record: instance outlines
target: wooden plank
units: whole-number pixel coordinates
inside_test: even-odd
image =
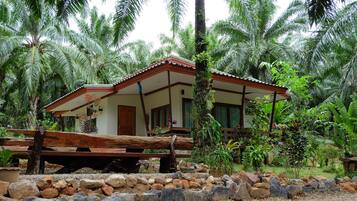
[[[245,111],[244,106],[245,98],[246,90],[246,86],[243,86],[242,96],[241,103],[240,118],[240,128],[243,129],[244,127],[244,120],[245,116],[244,112],[245,114],[244,109]]]
[[[151,154],[141,153],[131,152],[115,153],[111,153],[91,152],[71,152],[51,151],[42,151],[40,156],[49,157],[100,157],[125,157],[152,158],[157,158],[166,157],[170,155],[170,153],[157,153]],[[28,157],[31,153],[31,151],[13,151],[13,155],[16,156],[24,156]],[[176,157],[183,158],[190,157],[190,154],[176,154]]]
[[[169,127],[172,128],[173,126],[172,111],[172,104],[171,89],[171,82],[170,71],[167,71],[168,86],[169,100],[169,119],[170,117],[169,122]]]
[[[32,146],[33,144],[33,139],[24,139],[8,138],[0,138],[0,146],[24,146],[24,147],[28,146]]]
[[[48,147],[78,147],[101,148],[118,148],[151,149],[170,149],[171,137],[156,137],[134,136],[127,136],[123,135],[119,136],[111,135],[102,135],[96,134],[96,135],[81,133],[70,132],[50,131],[46,131],[46,135],[44,141],[43,146]],[[175,146],[177,150],[191,150],[193,147],[193,142],[192,138],[184,137],[177,137],[176,141]],[[26,135],[33,136],[36,131],[28,130],[9,129],[9,131],[17,133],[22,133]]]
[[[272,130],[274,121],[275,109],[276,102],[277,92],[275,91],[273,95],[272,109],[271,114],[270,120],[269,131],[271,134]]]
[[[146,114],[146,110],[145,106],[144,99],[142,91],[142,86],[140,81],[138,82],[137,83],[137,84],[139,88],[139,92],[141,105],[144,117],[146,132],[150,131],[149,130],[149,123],[148,116]]]

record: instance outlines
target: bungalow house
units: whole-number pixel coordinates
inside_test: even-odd
[[[144,136],[153,129],[158,127],[163,128],[180,129],[192,127],[192,98],[193,86],[195,79],[195,66],[193,62],[177,57],[169,57],[163,59],[124,78],[113,84],[87,84],[59,98],[46,106],[46,110],[53,113],[58,116],[72,116],[76,118],[75,123],[76,131],[115,135],[135,135]],[[245,115],[245,109],[248,101],[257,97],[270,96],[273,102],[287,98],[287,88],[278,86],[260,81],[255,79],[241,78],[221,71],[213,70],[212,75],[214,95],[215,100],[213,114],[217,120],[221,123],[224,128],[242,127],[249,127],[249,115]]]

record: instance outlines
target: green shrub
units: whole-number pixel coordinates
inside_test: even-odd
[[[289,165],[292,169],[294,173],[295,178],[299,178],[300,174],[300,171],[304,164],[306,148],[307,148],[307,138],[299,133],[298,132],[294,132],[290,134],[290,138],[287,143],[287,153]]]
[[[335,167],[335,162],[339,160],[339,158],[343,156],[343,151],[337,147],[333,145],[329,144],[323,144],[318,147],[318,154],[320,167],[326,167],[330,168],[330,169]]]
[[[246,170],[248,167],[252,167],[254,170],[258,171],[263,165],[265,158],[267,155],[269,151],[269,149],[267,146],[260,144],[255,144],[257,145],[253,145],[247,146],[243,157],[243,165]]]
[[[204,149],[199,149],[195,147],[192,152],[192,156],[193,162],[200,163],[204,163],[208,165],[209,165],[211,173],[216,175],[231,174],[233,170],[233,158],[232,154],[235,150],[239,148],[239,144],[238,142],[234,142],[230,140],[227,144],[220,143],[214,147],[204,147]]]
[[[5,128],[4,127],[0,127],[0,137],[7,137],[8,135],[8,134]]]
[[[0,167],[7,167],[11,165],[12,153],[11,151],[3,148],[2,149],[0,152]]]

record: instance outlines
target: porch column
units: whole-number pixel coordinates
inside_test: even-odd
[[[167,71],[168,84],[169,100],[169,126],[170,128],[174,127],[172,125],[173,122],[172,117],[172,107],[171,92],[171,84],[170,71]]]
[[[270,123],[269,132],[272,132],[273,122],[274,124],[274,117],[275,111],[276,99],[277,93],[275,90],[274,92],[272,106],[271,116],[270,119]]]
[[[245,101],[246,87],[244,84],[242,94],[241,104],[240,117],[240,129],[243,129],[244,127],[244,122],[245,114],[244,109],[245,103],[244,105]]]
[[[137,83],[139,91],[140,99],[141,104],[144,117],[145,125],[146,132],[150,131],[149,130],[149,127],[148,118],[147,118],[145,106],[144,101],[142,90],[142,86],[140,81],[137,82]]]
[[[60,125],[60,129],[61,131],[65,131],[64,118],[61,114],[59,117]]]

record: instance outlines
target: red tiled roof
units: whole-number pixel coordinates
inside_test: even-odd
[[[102,85],[104,90],[112,90],[113,92],[119,90],[118,86],[121,85],[128,86],[124,84],[129,84],[144,75],[144,74],[169,64],[173,67],[176,67],[182,70],[187,70],[191,72],[194,76],[195,66],[194,62],[182,58],[171,56],[160,60],[145,68],[139,70],[131,74],[124,77],[117,82],[110,84],[106,85]],[[267,83],[262,81],[250,78],[243,78],[221,71],[214,69],[212,69],[213,80],[220,78],[220,80],[231,81],[236,81],[233,83],[251,85],[251,87],[262,88],[268,88],[272,91],[276,90],[284,94],[286,93],[288,89],[282,86],[278,86],[274,84]],[[67,102],[62,99],[69,99],[77,93],[81,94],[81,92],[84,92],[89,89],[96,88],[95,85],[84,85],[69,93],[59,98],[44,107],[48,110],[54,106],[60,104],[57,102]],[[169,68],[166,70],[173,70],[175,69]]]

